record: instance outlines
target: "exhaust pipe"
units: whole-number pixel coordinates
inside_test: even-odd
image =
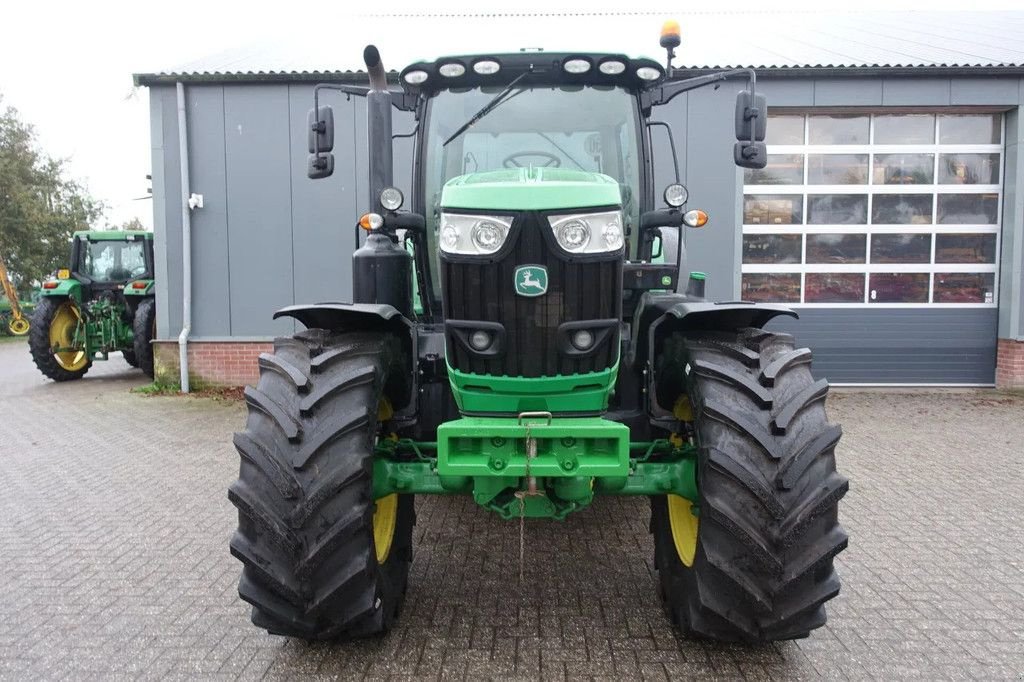
[[[391,96],[387,86],[386,72],[383,66],[378,49],[372,45],[367,45],[363,55],[369,78],[370,88],[367,98],[369,197],[368,205],[374,212],[383,213],[385,208],[379,203],[382,190],[393,185],[392,114]]]

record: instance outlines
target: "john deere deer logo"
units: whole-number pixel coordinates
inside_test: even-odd
[[[514,273],[514,280],[515,290],[518,295],[526,297],[534,297],[542,295],[547,292],[548,284],[548,274],[546,268],[540,265],[525,265],[517,267]]]

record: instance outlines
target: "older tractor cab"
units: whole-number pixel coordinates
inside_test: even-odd
[[[831,559],[847,544],[836,509],[848,483],[835,470],[834,448],[841,432],[825,419],[826,384],[809,373],[810,351],[762,327],[775,316],[795,314],[780,306],[704,301],[704,274],[686,268],[680,229],[705,227],[713,218],[689,204],[682,184],[655,187],[652,135],[652,111],[680,93],[735,77],[748,80],[735,108],[737,165],[763,167],[766,102],[754,91],[754,73],[742,69],[672,82],[658,62],[615,54],[531,52],[450,57],[408,65],[400,74],[402,92],[389,92],[378,51],[371,46],[364,53],[371,86],[319,85],[309,120],[309,177],[324,178],[335,170],[333,112],[318,99],[329,88],[367,99],[370,191],[360,225],[367,238],[353,256],[353,302],[292,306],[276,313],[299,321],[308,329],[276,341],[274,353],[260,356],[260,383],[246,391],[249,414],[245,430],[234,436],[242,467],[229,493],[240,514],[230,550],[244,565],[238,592],[253,606],[252,622],[274,633],[310,639],[354,637],[386,631],[398,614],[409,574],[416,494],[465,495],[505,519],[563,519],[609,494],[649,497],[657,567],[668,612],[683,631],[720,640],[755,642],[801,637],[824,623],[824,603],[840,589]],[[392,107],[414,112],[417,121],[412,193],[407,199],[392,183]],[[670,29],[661,43],[671,51],[679,38]]]
[[[126,231],[79,231],[73,235],[70,264],[42,283],[40,299],[33,315],[29,343],[34,362],[44,375],[56,381],[79,379],[86,374],[95,358],[106,360],[111,352],[121,352],[128,363],[143,370],[147,376],[153,377],[152,341],[155,336],[155,298],[153,274],[153,242],[151,233]]]

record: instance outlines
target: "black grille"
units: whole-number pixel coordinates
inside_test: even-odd
[[[505,331],[505,352],[501,358],[483,358],[473,354],[448,333],[448,359],[453,368],[469,373],[531,377],[586,373],[605,369],[615,363],[618,350],[618,330],[608,336],[593,353],[583,357],[569,357],[559,350],[557,329],[562,323],[575,321],[621,319],[622,262],[620,253],[596,261],[592,256],[581,262],[564,257],[544,235],[551,230],[544,214],[526,213],[518,216],[510,237],[515,244],[495,262],[473,262],[442,256],[441,263],[445,318],[453,320],[478,320],[503,324]],[[548,272],[548,292],[533,298],[516,295],[514,287],[514,270],[519,265],[544,265]]]

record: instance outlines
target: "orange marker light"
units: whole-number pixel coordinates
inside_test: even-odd
[[[58,285],[58,282],[50,280],[52,281],[47,281],[42,284],[42,289],[56,289]]]
[[[677,47],[681,44],[680,31],[680,26],[677,20],[669,20],[664,22],[661,29],[660,43],[661,47],[669,49]]]
[[[69,279],[71,275],[70,270],[66,268],[62,268],[57,271],[57,279]]]
[[[693,209],[684,214],[683,219],[684,223],[690,227],[699,228],[707,224],[709,217],[705,211],[698,209]]]
[[[359,220],[359,226],[363,229],[369,231],[376,230],[383,226],[384,219],[379,214],[373,213],[366,213]]]
[[[132,284],[132,288],[135,289],[145,289],[148,283],[140,281],[137,281]]]

